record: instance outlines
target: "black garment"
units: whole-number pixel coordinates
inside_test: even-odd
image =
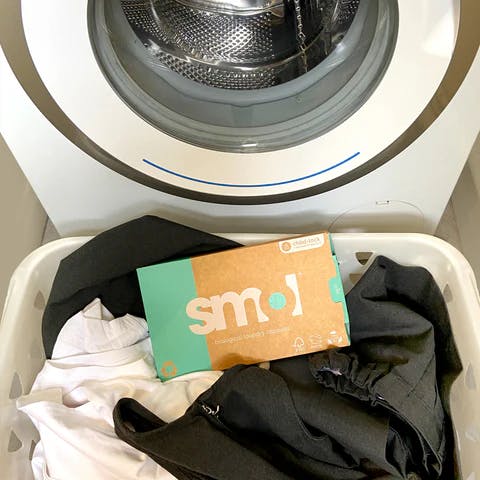
[[[389,428],[387,447],[387,461],[405,476],[409,472],[415,472],[423,478],[438,478],[440,474],[446,479],[453,478],[453,458],[452,427],[449,417],[444,415],[444,407],[448,411],[448,393],[452,382],[462,369],[451,331],[447,309],[441,293],[429,272],[420,267],[403,267],[384,257],[378,257],[356,286],[347,296],[347,304],[350,315],[351,347],[320,352],[309,357],[310,372],[320,385],[315,386],[307,372],[306,357],[272,362],[271,368],[288,382],[298,412],[307,424],[321,429],[361,456],[364,445],[350,445],[346,433],[339,432],[347,441],[338,438],[338,432],[326,430],[324,422],[318,425],[318,416],[311,417],[311,402],[326,388],[334,394],[355,401],[349,414],[352,428],[364,429],[366,424],[363,415],[366,411],[388,414]]]
[[[278,480],[297,479],[358,480],[370,478],[400,478],[389,475],[376,467],[361,465],[360,461],[325,434],[308,430],[295,409],[287,384],[280,376],[256,366],[237,366],[230,369],[207,391],[201,395],[180,419],[167,424],[132,399],[121,399],[116,405],[113,415],[117,435],[131,445],[147,454],[179,479],[213,479],[238,480],[261,479]],[[380,423],[379,429],[386,434],[387,426]],[[356,440],[361,442],[366,440],[362,437]]]
[[[344,449],[356,458],[359,464],[369,462],[378,469],[389,472],[397,478],[405,478],[407,473],[408,454],[402,446],[402,437],[390,429],[390,414],[387,409],[373,407],[351,396],[342,395],[318,384],[311,373],[307,355],[271,362],[271,371],[282,377],[288,385],[297,412],[310,431],[323,432]],[[396,451],[395,457],[401,457],[401,462],[392,462],[389,457],[391,451]]]
[[[450,421],[444,414],[442,403],[448,408],[447,395],[451,383],[461,370],[459,359],[451,334],[446,307],[441,294],[431,275],[423,268],[400,266],[380,256],[347,297],[350,318],[352,347],[272,362],[270,372],[253,367],[236,367],[230,370],[209,390],[202,395],[180,420],[167,425],[131,399],[119,401],[114,413],[117,435],[144,452],[180,478],[251,479],[309,478],[328,479],[400,478],[419,479],[452,478],[452,435]]]
[[[158,263],[163,261],[235,247],[237,243],[153,216],[146,216],[131,221],[100,234],[61,261],[52,288],[43,317],[42,324],[43,342],[47,358],[51,357],[55,342],[61,329],[68,319],[98,296],[115,317],[129,313],[141,317],[145,316],[136,272],[136,268]]]

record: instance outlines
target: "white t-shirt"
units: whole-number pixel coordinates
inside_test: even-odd
[[[186,375],[164,382],[157,378],[152,355],[151,345],[145,320],[128,315],[115,320],[97,299],[67,322],[58,336],[52,359],[47,361],[35,381],[30,394],[17,399],[17,407],[29,416],[39,432],[41,440],[35,448],[32,463],[35,479],[73,480],[96,479],[109,480],[130,479],[170,479],[175,478],[147,456],[119,439],[114,432],[112,412],[118,400],[124,397],[134,398],[165,421],[170,422],[180,417],[199,395],[212,386],[220,376],[221,372],[199,372]]]
[[[58,359],[80,354],[95,353],[121,349],[135,344],[141,340],[148,337],[148,327],[145,320],[128,314],[122,317],[116,318],[104,307],[99,299],[95,300],[67,321],[58,335],[51,358]]]

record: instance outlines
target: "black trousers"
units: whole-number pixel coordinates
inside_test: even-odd
[[[183,417],[169,424],[165,423],[132,399],[121,399],[114,409],[115,431],[119,437],[145,453],[181,480],[194,478],[239,480],[252,479],[294,479],[357,480],[369,478],[400,478],[396,476],[386,476],[386,472],[375,466],[370,467],[371,476],[362,467],[361,462],[325,433],[310,430],[297,413],[286,382],[278,375],[255,366],[237,366],[228,370],[208,391],[201,395]]]

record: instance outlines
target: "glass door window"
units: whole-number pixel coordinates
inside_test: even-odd
[[[297,145],[324,134],[353,114],[368,98],[381,80],[394,51],[398,26],[398,0],[126,0],[118,2],[91,0],[89,6],[89,25],[91,41],[103,72],[119,96],[140,116],[160,130],[185,142],[215,150],[245,153],[277,150]]]

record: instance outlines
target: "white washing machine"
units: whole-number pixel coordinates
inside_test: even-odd
[[[100,230],[148,212],[211,231],[307,231],[321,227],[333,230],[434,231],[480,128],[480,28],[480,2],[474,0],[61,0],[8,0],[0,6],[2,49],[0,60],[0,130],[61,235]]]

